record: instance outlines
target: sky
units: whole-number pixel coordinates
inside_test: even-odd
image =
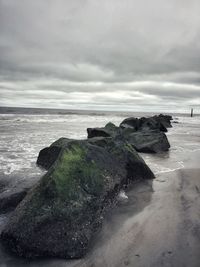
[[[192,108],[200,113],[200,0],[194,0],[103,0],[4,0],[0,0],[0,106],[12,106],[50,108],[81,109],[110,110],[156,111],[187,112]]]

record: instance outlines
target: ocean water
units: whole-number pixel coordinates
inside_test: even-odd
[[[77,139],[82,139],[87,138],[86,128],[91,127],[100,127],[111,121],[117,125],[125,118],[129,116],[135,116],[140,117],[148,114],[134,113],[102,113],[86,112],[82,113],[71,112],[62,114],[50,113],[35,112],[34,110],[23,111],[25,112],[5,113],[1,111],[0,120],[0,194],[18,188],[29,187],[35,183],[42,175],[44,171],[35,165],[39,151],[61,137],[65,137]],[[169,152],[154,154],[147,154],[141,153],[141,155],[156,175],[158,180],[162,181],[162,173],[172,172],[185,167],[188,161],[192,156],[193,153],[200,151],[200,116],[196,116],[192,118],[183,114],[175,114],[175,119],[179,123],[173,123],[173,128],[170,128],[167,134],[171,147]],[[0,266],[16,266],[12,257],[8,256],[0,251]],[[4,214],[0,216],[0,230],[7,220],[8,216]]]
[[[17,183],[20,181],[33,181],[38,179],[42,172],[42,170],[35,165],[39,151],[43,148],[50,145],[52,142],[61,137],[65,137],[77,139],[83,139],[87,138],[86,128],[96,126],[104,126],[107,122],[111,121],[117,124],[122,121],[124,117],[109,114],[106,117],[105,115],[69,114],[61,115],[57,114],[0,114],[0,130],[1,134],[0,143],[0,176],[1,180],[5,180],[9,183]]]
[[[140,113],[132,114],[101,113],[81,114],[33,114],[30,109],[29,114],[0,114],[0,132],[1,136],[0,141],[0,179],[12,183],[16,180],[20,179],[21,180],[35,179],[42,174],[42,170],[35,165],[39,151],[44,147],[48,146],[58,138],[63,137],[78,139],[83,139],[87,138],[87,134],[86,129],[89,127],[101,127],[110,121],[118,125],[122,120],[128,116],[137,116],[139,117],[145,115]],[[142,154],[143,158],[149,163],[155,172],[169,171],[174,168],[178,168],[182,166],[182,161],[180,160],[178,155],[182,154],[182,152],[192,151],[198,149],[199,143],[199,128],[200,118],[199,116],[191,118],[179,114],[177,118],[178,124],[174,124],[167,134],[171,144],[171,150],[167,153],[154,155]]]

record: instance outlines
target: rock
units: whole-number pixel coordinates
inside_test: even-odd
[[[48,147],[45,148],[40,151],[37,160],[37,164],[41,167],[47,170],[52,166],[57,159],[62,149],[63,149],[67,148],[70,143],[71,145],[71,142],[75,142],[75,143],[79,142],[83,142],[81,141],[75,140],[62,137],[63,138],[61,138],[57,140]],[[111,141],[111,137],[106,138],[102,137],[93,137],[83,141],[86,142],[90,143],[94,145],[105,147],[107,144],[110,139]],[[53,152],[56,151],[56,153]]]
[[[150,118],[143,117],[139,119],[137,118],[131,117],[124,120],[122,122],[120,125],[121,128],[130,128],[134,131],[149,130],[157,130],[165,132],[167,132],[167,130],[168,122],[165,122],[165,119],[162,117],[156,116],[152,116],[154,117],[148,117]]]
[[[121,130],[120,134],[122,139],[128,141],[138,152],[149,153],[155,153],[168,150],[170,146],[167,137],[163,132],[167,132],[167,127],[171,127],[171,116],[165,115],[160,114],[159,116],[155,116],[147,118],[143,117],[139,119],[132,117],[126,119],[120,124]]]
[[[96,127],[98,128],[87,128],[88,138],[99,137],[112,137],[110,136],[114,137],[117,133],[118,129],[119,128],[112,123],[110,122],[104,127],[100,128]]]
[[[138,131],[140,127],[140,123],[139,119],[134,117],[132,117],[124,119],[120,124],[120,127],[123,128],[130,128],[134,131]]]
[[[117,136],[122,138],[122,140],[130,142],[138,152],[151,153],[155,153],[168,150],[170,146],[166,135],[161,132],[167,132],[167,127],[172,127],[171,124],[172,117],[168,115],[161,114],[157,116],[137,118],[133,117],[128,118],[122,121],[119,127],[116,126],[111,123],[107,124],[105,127],[99,128],[88,128],[88,138],[97,137],[115,137]]]
[[[57,159],[46,174],[40,180],[35,187],[30,190],[26,196],[13,213],[9,222],[6,226],[1,235],[1,239],[4,245],[18,255],[29,258],[51,256],[66,258],[79,258],[85,255],[95,231],[101,226],[104,213],[113,202],[116,196],[125,183],[139,179],[150,179],[154,177],[152,172],[142,159],[132,147],[131,145],[118,139],[108,138],[95,138],[90,140],[76,141],[66,141],[66,139],[60,139],[53,144],[63,144]],[[49,166],[47,158],[51,161],[52,157],[45,157],[45,166]]]
[[[146,118],[141,118],[140,121],[140,130],[158,130],[163,132],[167,132],[167,129],[161,121],[162,120],[158,118],[160,117],[155,116],[154,117]]]
[[[57,159],[62,149],[66,149],[70,143],[70,145],[75,142],[76,143],[80,143],[80,145],[83,141],[84,140],[78,140],[66,138],[62,137],[63,138],[60,138],[51,144],[50,146],[45,148],[40,151],[37,160],[37,164],[41,167],[47,170],[52,166]],[[105,146],[103,145],[107,144],[106,138],[99,137],[94,137],[84,141],[84,142],[88,142],[92,144],[100,146]]]
[[[164,125],[164,127],[169,128],[171,128],[172,127],[171,122],[171,120],[173,120],[172,116],[168,115],[159,114],[161,115],[157,116],[153,116],[156,117],[158,121]]]
[[[171,115],[167,115],[159,114],[159,118],[160,117],[169,122],[174,119],[173,118]]]
[[[105,128],[110,134],[112,136],[116,135],[118,133],[119,127],[118,127],[114,124],[111,122],[107,123],[107,125],[106,123]]]
[[[38,165],[43,168],[47,170],[50,168],[58,157],[62,148],[66,146],[67,146],[68,143],[74,139],[63,138],[61,138],[59,139],[53,143],[52,143],[50,147],[47,147],[41,150],[39,153],[37,160],[37,165]]]
[[[4,178],[6,177],[0,176],[0,195],[4,190],[5,192],[5,188],[8,186],[9,182]]]
[[[170,145],[166,136],[163,132],[155,131],[139,131],[137,132],[129,133],[124,136],[124,138],[137,150],[135,151],[146,153],[156,153],[164,151],[168,151],[168,150],[170,147]]]
[[[110,137],[110,135],[106,129],[102,128],[87,128],[88,138],[99,137],[99,136],[102,137]]]
[[[4,191],[4,192],[0,194],[0,213],[4,213],[15,209],[17,205],[21,202],[26,195],[28,190],[23,188],[18,190],[12,191],[14,190],[8,191]]]
[[[49,169],[52,164],[54,163],[58,156],[61,150],[60,148],[56,146],[51,146],[53,147],[47,147],[41,150],[39,153],[37,160],[37,165],[38,165],[44,168],[45,169]]]
[[[121,128],[116,126],[109,123],[105,127],[100,129],[106,129],[109,133],[109,138],[117,138],[122,140],[125,142],[127,141],[131,143],[136,150],[136,151],[146,153],[155,153],[163,151],[167,151],[170,147],[168,140],[165,134],[161,132],[154,130],[149,130],[152,128],[157,128],[156,124],[151,123],[147,124],[147,120],[143,120],[141,117],[143,128],[137,131],[134,130],[130,127]],[[47,147],[41,150],[38,156],[37,163],[40,166],[48,170],[56,160],[60,152],[63,147],[67,147],[68,143],[73,139],[64,138],[60,138],[49,147]],[[88,142],[94,143],[100,146],[104,143],[106,139],[100,137],[105,137],[104,134],[101,136],[102,130],[98,132],[97,137],[94,138],[97,128],[91,128],[91,135],[88,131],[88,138],[89,136]],[[148,122],[152,122],[149,119]],[[77,142],[76,140],[72,140],[75,142]]]
[[[26,195],[29,189],[36,183],[37,179],[37,178],[24,180],[23,179],[19,180],[18,176],[13,176],[10,181],[9,179],[5,180],[5,177],[2,177],[2,179],[0,182],[0,214],[6,213],[11,211],[15,209],[17,205],[21,202]]]

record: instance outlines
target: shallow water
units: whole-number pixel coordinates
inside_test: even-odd
[[[126,116],[117,114],[95,115],[81,114],[67,114],[63,115],[55,114],[0,114],[0,129],[1,133],[0,146],[0,192],[14,188],[18,186],[29,186],[35,183],[44,172],[35,165],[38,153],[44,147],[49,145],[58,138],[63,137],[82,139],[87,138],[86,127],[99,127],[103,126],[110,121],[118,125]],[[189,118],[183,115],[177,117],[179,123],[174,125],[167,134],[171,145],[169,152],[152,155],[140,153],[157,177],[151,185],[145,183],[136,186],[127,192],[128,199],[124,198],[121,204],[116,208],[116,212],[111,213],[100,234],[97,242],[93,244],[94,248],[89,255],[89,258],[94,257],[98,257],[98,248],[102,247],[101,253],[109,253],[104,248],[109,236],[114,235],[116,231],[121,231],[120,225],[128,224],[129,220],[135,220],[134,215],[140,213],[151,201],[152,195],[154,191],[159,190],[160,185],[166,181],[166,174],[170,173],[188,166],[191,167],[191,163],[190,159],[194,153],[200,152],[200,117]],[[54,259],[29,262],[25,260],[16,258],[0,249],[0,266],[78,266],[89,266],[89,261],[72,261],[72,262]],[[0,231],[7,220],[9,214],[0,215]],[[123,240],[123,230],[121,234]],[[115,224],[116,228],[113,228]]]

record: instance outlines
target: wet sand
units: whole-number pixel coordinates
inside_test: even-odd
[[[143,205],[146,200],[146,207],[140,207],[142,201],[138,201],[133,209],[142,209],[136,214],[128,214],[125,209],[126,218],[122,219],[123,212],[118,209],[111,221],[106,222],[103,229],[104,235],[102,245],[99,241],[91,254],[84,260],[70,266],[100,266],[118,267],[123,266],[132,266],[136,267],[151,266],[196,267],[200,266],[200,169],[183,169],[175,172],[167,173],[157,178],[153,183],[154,192],[151,195],[150,191],[138,193],[142,195],[138,199],[143,199]],[[109,228],[113,228],[113,235],[106,236],[107,229],[110,234]]]

